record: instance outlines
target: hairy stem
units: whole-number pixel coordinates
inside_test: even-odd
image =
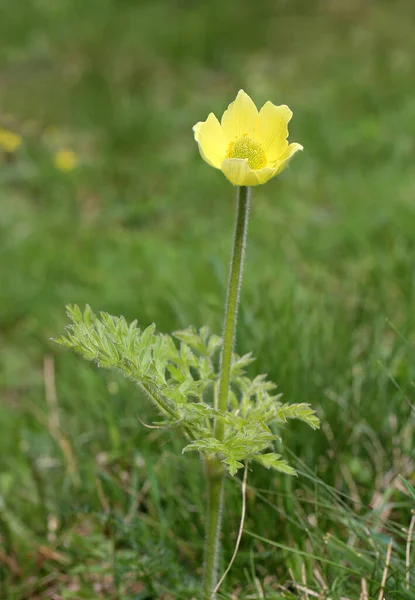
[[[236,222],[235,226],[234,241],[227,295],[221,361],[218,402],[218,409],[223,412],[227,409],[230,381],[231,365],[234,343],[239,300],[243,269],[249,211],[250,197],[250,189],[247,187],[239,187],[238,189]],[[223,442],[224,432],[224,424],[216,420],[215,427],[215,437]]]
[[[237,209],[233,248],[226,303],[224,330],[217,408],[221,411],[226,411],[227,407],[230,383],[231,364],[235,335],[237,315],[243,268],[249,210],[250,191],[248,187],[238,187]],[[217,573],[223,503],[223,492],[225,473],[225,469],[219,457],[214,456],[206,460],[206,471],[208,494],[208,506],[206,531],[203,594],[203,600],[210,600],[214,598],[214,593],[217,583]],[[215,437],[222,442],[224,438],[224,424],[216,420],[215,425]]]
[[[203,592],[203,600],[210,600],[214,589],[217,583],[218,571],[218,563],[220,543],[220,535],[223,505],[224,469],[222,464],[217,458],[214,457],[205,459],[208,499],[206,531],[205,546],[204,569]]]
[[[179,417],[175,410],[170,407],[168,403],[164,401],[160,394],[157,394],[151,390],[150,386],[141,382],[139,385],[144,392],[158,409],[164,414],[173,418],[174,420],[179,421]],[[190,427],[183,426],[183,431],[189,439],[194,439],[194,436],[191,431]]]

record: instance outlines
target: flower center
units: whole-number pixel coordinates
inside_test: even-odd
[[[260,169],[266,166],[267,161],[265,151],[260,143],[250,138],[247,134],[243,134],[240,138],[230,142],[226,158],[248,159],[248,164],[251,169],[256,170]]]

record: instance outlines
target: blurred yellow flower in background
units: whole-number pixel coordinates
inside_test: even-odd
[[[253,186],[265,183],[285,168],[294,154],[304,148],[298,143],[288,143],[288,125],[293,113],[286,105],[277,106],[267,101],[259,112],[253,100],[241,89],[236,98],[224,113],[220,123],[214,114],[210,113],[206,121],[197,123],[193,128],[195,139],[198,144],[201,156],[208,164],[222,171],[232,184],[240,186]]]
[[[7,129],[0,128],[0,147],[8,153],[12,153],[16,151],[20,146],[22,142],[22,139],[20,135],[11,131]]]
[[[55,153],[54,160],[55,167],[59,170],[63,172],[67,172],[71,171],[76,168],[78,163],[78,159],[77,155],[73,150],[69,149],[62,149]]]

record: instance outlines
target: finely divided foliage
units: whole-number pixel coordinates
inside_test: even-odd
[[[287,474],[295,474],[295,470],[278,454],[271,452],[274,440],[280,439],[269,426],[274,423],[279,431],[288,419],[300,419],[315,429],[319,427],[319,420],[308,404],[283,404],[280,400],[282,394],[274,394],[276,386],[263,375],[250,379],[244,371],[253,360],[250,354],[243,356],[234,355],[231,373],[231,386],[227,411],[223,412],[216,409],[219,377],[219,356],[222,340],[219,336],[210,334],[206,326],[197,331],[193,326],[172,335],[156,333],[154,323],[141,332],[135,320],[129,325],[123,317],[114,317],[106,313],[94,314],[88,305],[83,313],[78,306],[68,306],[67,311],[72,324],[67,327],[65,334],[54,341],[71,349],[102,367],[119,369],[124,376],[133,381],[145,392],[163,416],[163,425],[180,427],[188,441],[183,451],[197,450],[204,454],[218,454],[232,476],[247,460],[254,460],[267,468],[272,468]],[[223,442],[214,437],[214,420],[223,421],[225,433]]]

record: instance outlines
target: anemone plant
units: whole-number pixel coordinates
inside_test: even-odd
[[[206,121],[197,123],[193,130],[202,157],[210,165],[222,171],[230,182],[237,187],[237,203],[234,239],[225,310],[223,337],[210,333],[206,326],[197,329],[192,327],[169,334],[157,333],[154,323],[142,331],[136,321],[129,323],[122,317],[115,317],[106,313],[94,314],[88,306],[82,311],[76,306],[68,306],[68,315],[71,321],[64,335],[54,340],[102,367],[117,369],[127,378],[136,383],[158,410],[163,419],[159,425],[179,427],[185,440],[183,452],[195,451],[201,454],[205,466],[207,493],[207,504],[203,590],[203,600],[213,599],[223,578],[218,583],[218,562],[224,495],[224,479],[245,467],[246,478],[248,462],[253,462],[288,475],[295,475],[295,470],[273,449],[275,441],[280,438],[272,424],[276,424],[279,434],[289,419],[299,419],[316,429],[320,424],[310,405],[283,403],[274,383],[267,380],[266,375],[247,377],[246,368],[253,360],[251,354],[240,356],[234,352],[235,333],[246,242],[250,200],[250,187],[264,183],[281,172],[301,146],[295,143],[288,144],[288,123],[292,116],[290,108],[266,102],[259,112],[250,97],[242,89],[222,116],[221,124],[211,112]]]

